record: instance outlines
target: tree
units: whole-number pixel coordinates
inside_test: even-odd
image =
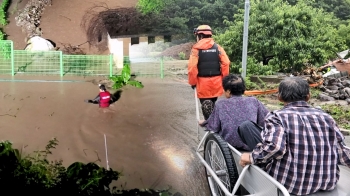
[[[288,2],[292,5],[298,4],[297,3],[298,1],[302,1],[311,6],[317,8],[321,8],[325,10],[326,12],[330,12],[334,14],[337,17],[342,20],[345,20],[350,19],[350,14],[349,10],[350,4],[350,0],[305,0],[288,0]]]
[[[239,7],[243,8],[244,1],[240,0],[190,0],[192,1],[184,0],[139,0],[137,7],[143,14],[152,13],[155,21],[157,21],[156,28],[160,30],[165,31],[168,29],[173,33],[191,34],[193,29],[194,28],[202,24],[207,24],[211,26],[215,33],[219,33],[223,31],[226,27],[223,23],[224,20],[233,20],[233,15]]]
[[[305,63],[310,63],[316,65],[322,64],[335,55],[335,52],[347,48],[344,46],[345,40],[337,36],[336,21],[335,17],[331,14],[326,13],[320,9],[310,7],[303,2],[299,2],[293,6],[282,0],[269,1],[267,0],[252,0],[251,5],[249,28],[248,55],[255,59],[256,63],[263,62],[266,66],[271,59],[274,65],[278,65],[281,71],[295,71],[300,70]],[[229,25],[229,29],[222,34],[214,38],[222,45],[233,62],[240,62],[242,54],[243,16],[245,10],[241,10],[235,16],[235,22],[224,22]]]
[[[146,14],[150,13],[155,12],[159,13],[159,11],[163,10],[165,6],[166,2],[171,0],[139,0],[137,4],[137,7],[142,13]]]
[[[350,35],[349,37],[350,33],[350,20],[347,25],[343,24],[342,23],[339,27],[338,33],[339,37],[343,38],[344,40],[345,38],[345,44],[347,47],[347,49],[350,49]]]

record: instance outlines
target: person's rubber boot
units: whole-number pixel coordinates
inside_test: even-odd
[[[205,120],[207,120],[211,114],[214,108],[214,103],[210,100],[205,100],[204,102],[203,100],[202,107],[202,112]]]

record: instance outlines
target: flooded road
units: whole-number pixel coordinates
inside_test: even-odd
[[[121,171],[123,175],[118,181],[113,184],[120,188],[128,189],[139,188],[166,189],[170,188],[171,192],[180,195],[210,195],[204,173],[204,168],[195,154],[195,150],[198,144],[195,114],[195,107],[194,92],[186,83],[172,79],[155,79],[137,78],[146,86],[142,89],[128,87],[124,89],[119,100],[107,109],[100,109],[97,105],[85,103],[83,99],[93,99],[98,93],[98,87],[87,79],[79,78],[65,79],[62,83],[58,80],[54,82],[29,80],[25,78],[12,83],[6,79],[1,79],[0,92],[0,140],[11,140],[15,147],[23,150],[24,154],[43,149],[49,140],[55,136],[60,142],[50,159],[62,159],[65,167],[76,161],[85,162],[95,162],[102,166],[107,167],[104,135],[106,135],[108,154],[108,165],[114,170]],[[349,145],[349,135],[345,141]],[[46,78],[46,80],[53,80],[53,78]]]
[[[112,169],[123,172],[123,176],[114,184],[125,189],[140,188],[165,189],[171,187],[171,192],[177,192],[183,195],[209,195],[203,167],[194,153],[198,144],[195,115],[195,104],[193,91],[187,84],[171,79],[150,79],[138,78],[146,86],[142,89],[128,87],[123,90],[121,98],[108,109],[100,109],[97,105],[85,103],[83,99],[93,99],[98,93],[98,86],[90,82],[16,82],[2,81],[0,88],[1,95],[0,100],[0,136],[2,140],[11,140],[16,148],[24,148],[24,153],[29,153],[39,149],[44,149],[48,141],[53,137],[57,137],[59,144],[50,159],[63,159],[63,163],[67,166],[76,161],[87,162],[91,161],[105,167],[107,166],[104,138],[106,134],[108,153],[108,164]],[[80,78],[75,78],[79,80],[87,80]]]

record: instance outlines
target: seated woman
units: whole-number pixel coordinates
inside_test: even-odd
[[[264,105],[259,100],[254,97],[247,97],[243,96],[245,89],[245,83],[243,78],[239,75],[231,74],[223,78],[223,86],[225,93],[225,97],[228,99],[221,99],[216,102],[214,108],[212,112],[207,120],[200,120],[199,123],[201,126],[206,127],[207,130],[215,132],[221,135],[221,137],[231,145],[236,148],[240,150],[245,150],[249,151],[251,150],[248,145],[246,145],[247,141],[242,141],[238,133],[238,129],[241,124],[246,121],[251,121],[259,126],[263,126],[265,116],[268,114],[268,111]],[[248,139],[253,140],[258,140],[254,142],[261,142],[261,135],[257,135]],[[203,107],[209,108],[208,112],[210,112],[210,106],[206,106],[206,104],[210,105],[210,102],[205,102]]]

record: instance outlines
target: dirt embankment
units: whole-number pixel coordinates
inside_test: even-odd
[[[191,51],[192,46],[196,43],[193,42],[188,42],[190,43],[186,43],[178,45],[168,48],[161,53],[161,56],[164,56],[171,57],[178,60],[182,60],[189,59],[189,58]]]

